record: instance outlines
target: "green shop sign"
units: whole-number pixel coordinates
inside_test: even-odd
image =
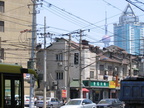
[[[99,81],[83,81],[83,82],[85,86],[98,87],[109,87],[109,82]]]

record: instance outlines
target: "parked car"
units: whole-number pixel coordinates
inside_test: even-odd
[[[97,108],[95,103],[93,103],[90,99],[78,98],[76,99],[72,99],[68,101],[65,105],[60,107],[61,108]]]
[[[42,96],[36,96],[37,101],[38,100],[40,100],[44,97]]]
[[[97,107],[98,108],[123,108],[123,104],[124,106],[123,102],[122,102],[118,99],[113,98],[109,98],[107,99],[103,99],[98,102]]]
[[[25,107],[29,107],[30,97],[29,95],[24,95],[24,105]],[[32,98],[32,104],[36,103],[35,102],[35,98]]]
[[[46,97],[46,107],[50,107],[59,108],[62,104],[62,103],[58,98],[50,97]],[[42,98],[36,101],[36,107],[42,108],[44,104],[44,98]]]

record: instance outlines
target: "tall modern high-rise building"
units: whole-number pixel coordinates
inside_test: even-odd
[[[139,18],[134,14],[134,12],[131,7],[129,3],[126,8],[122,14],[119,18],[119,22],[118,24],[114,24],[114,45],[122,48],[126,50],[128,53],[137,55],[144,54],[144,22],[139,22]]]

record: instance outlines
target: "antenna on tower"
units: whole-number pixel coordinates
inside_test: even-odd
[[[107,35],[107,11],[105,11],[105,35]]]
[[[111,39],[110,38],[107,34],[108,30],[106,29],[108,29],[107,20],[107,11],[105,11],[105,34],[102,38],[102,42],[104,43],[104,47],[108,47]]]

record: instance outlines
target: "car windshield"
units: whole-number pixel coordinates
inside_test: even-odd
[[[66,104],[69,105],[80,105],[81,104],[81,100],[71,100]]]
[[[112,104],[112,100],[102,100],[97,104]]]

